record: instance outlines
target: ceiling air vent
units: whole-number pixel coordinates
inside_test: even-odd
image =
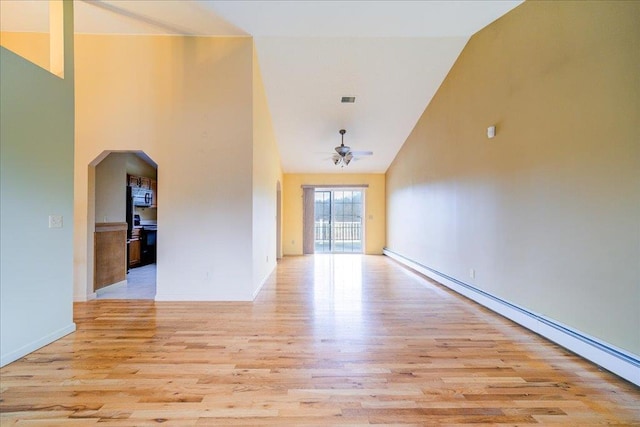
[[[354,103],[355,101],[355,97],[345,96],[346,97],[342,97],[341,100],[342,103]]]

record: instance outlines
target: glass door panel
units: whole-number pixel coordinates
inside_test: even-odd
[[[363,190],[316,190],[315,195],[315,252],[363,253],[363,229],[362,225],[363,211]]]
[[[314,233],[315,253],[331,252],[331,191],[320,191],[316,190],[315,193],[314,218]]]

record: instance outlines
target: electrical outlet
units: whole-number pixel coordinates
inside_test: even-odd
[[[475,268],[474,270],[473,268],[469,270],[469,275],[471,279],[475,278],[475,273],[476,275]]]
[[[61,215],[49,215],[49,228],[63,228],[63,216]]]

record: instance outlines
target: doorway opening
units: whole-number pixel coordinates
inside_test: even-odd
[[[90,164],[90,181],[93,174],[93,185],[89,185],[89,192],[94,192],[93,197],[89,197],[88,221],[89,231],[94,237],[94,245],[88,249],[94,265],[91,283],[94,297],[98,299],[155,299],[156,291],[156,262],[158,190],[157,179],[157,164],[143,152],[135,151],[109,151],[104,153]]]
[[[324,189],[315,188],[314,207],[314,253],[363,253],[364,243],[363,218],[364,214],[364,192],[359,189]]]

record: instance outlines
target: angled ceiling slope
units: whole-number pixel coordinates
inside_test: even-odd
[[[284,171],[288,173],[384,173],[413,128],[468,40],[473,34],[520,4],[521,0],[509,1],[250,1],[172,0],[75,0],[76,32],[105,34],[157,34],[254,37],[272,119]],[[17,19],[13,14],[17,6],[41,3],[31,0],[0,0],[3,7],[1,21],[3,31],[31,31],[47,18],[38,19],[33,10]],[[331,160],[333,149],[340,141],[339,129],[346,129],[345,143],[355,150],[371,150],[374,155],[354,160],[345,168],[336,167]],[[355,96],[355,103],[345,104],[340,102],[342,96]]]
[[[284,171],[288,173],[313,173],[352,172],[384,173],[387,169],[470,37],[476,32],[518,5],[522,1],[280,1],[210,1],[202,4],[232,24],[254,37]],[[347,130],[345,141],[355,150],[372,150],[374,154],[353,162],[346,168],[335,167],[331,160],[333,149],[340,141],[339,131],[342,127]],[[355,104],[344,104],[340,102],[342,96],[356,96]]]

